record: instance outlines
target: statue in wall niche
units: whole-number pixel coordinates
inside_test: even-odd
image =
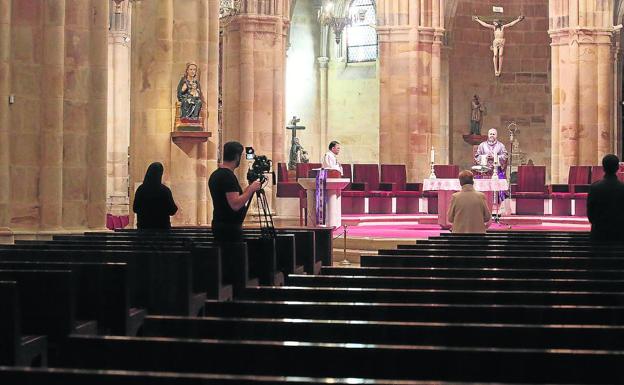
[[[471,102],[471,109],[470,132],[471,135],[481,135],[480,131],[482,126],[483,116],[486,112],[484,107],[481,102],[478,95],[475,94]]]
[[[472,19],[481,25],[485,27],[493,30],[494,36],[493,42],[490,48],[493,53],[493,59],[495,75],[496,77],[500,76],[502,67],[504,47],[505,42],[504,33],[505,28],[511,27],[523,20],[526,18],[522,15],[509,23],[504,24],[500,19],[494,20],[492,24],[489,24],[483,21],[477,16],[473,16]]]
[[[177,96],[178,102],[177,107],[176,128],[180,130],[184,130],[203,129],[203,120],[200,114],[202,109],[202,99],[203,97],[200,85],[198,67],[196,63],[187,63],[184,75],[180,79],[177,89]]]

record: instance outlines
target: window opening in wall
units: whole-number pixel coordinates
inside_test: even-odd
[[[350,63],[376,61],[378,56],[378,47],[376,27],[376,13],[374,0],[353,0],[349,9],[349,16],[351,20],[351,24],[347,29],[347,61]]]

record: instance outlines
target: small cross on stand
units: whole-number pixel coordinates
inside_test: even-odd
[[[295,116],[294,115],[291,121],[290,120],[290,125],[286,126],[286,130],[292,130],[291,145],[289,158],[288,169],[292,170],[295,169],[299,156],[299,152],[303,149],[296,135],[297,130],[303,130],[307,127],[297,125],[300,119]]]

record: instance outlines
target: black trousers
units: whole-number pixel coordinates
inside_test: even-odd
[[[216,222],[212,221],[212,227],[213,233],[216,241],[220,243],[238,242],[242,242],[242,224],[233,224]]]

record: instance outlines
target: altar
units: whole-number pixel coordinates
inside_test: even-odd
[[[452,225],[449,223],[447,214],[451,199],[453,193],[461,190],[460,181],[456,178],[441,178],[439,179],[425,179],[423,182],[423,191],[438,191],[438,223],[442,228],[447,229]],[[485,193],[488,206],[491,212],[493,204],[494,192],[507,191],[509,186],[507,179],[474,179],[474,186],[475,190]]]

